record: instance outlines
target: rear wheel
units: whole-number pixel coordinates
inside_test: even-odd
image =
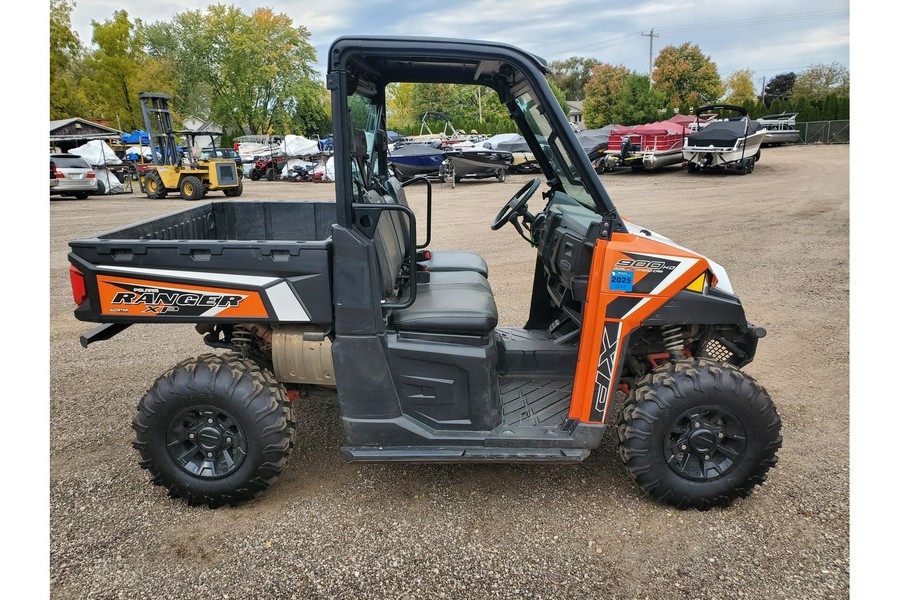
[[[140,454],[140,466],[150,471],[152,483],[165,487],[171,496],[182,498],[192,505],[205,504],[212,508],[226,504],[235,505],[253,498],[273,484],[284,467],[293,445],[294,427],[286,392],[271,374],[250,361],[233,354],[208,354],[182,362],[159,378],[138,405],[138,412],[132,424],[136,432],[134,446]]]
[[[619,453],[631,475],[643,490],[660,501],[681,508],[703,509],[730,504],[735,498],[749,496],[754,487],[766,481],[767,471],[777,463],[776,453],[782,443],[780,419],[768,394],[754,379],[732,366],[704,359],[677,361],[661,367],[642,379],[629,395],[618,421]]]
[[[691,162],[687,162],[687,171],[690,173],[694,173],[698,171],[698,167],[695,163]]]
[[[270,181],[274,181],[276,173],[275,174],[275,169],[271,167],[270,167],[266,170],[265,174],[266,180]]]
[[[252,181],[257,181],[261,179],[261,175],[259,170],[255,168],[252,168],[249,173],[249,176]]]
[[[242,194],[243,188],[242,180],[239,180],[237,187],[231,188],[227,188],[223,190],[224,195],[228,197],[237,197]]]
[[[179,190],[183,199],[191,201],[201,199],[204,195],[204,188],[203,183],[199,177],[189,175],[184,177],[179,184]]]
[[[87,199],[89,195],[89,193],[88,192],[75,192],[74,195],[76,199],[82,199],[80,200]]]
[[[504,182],[506,179],[506,170],[502,170],[497,174],[497,178],[499,182]]]

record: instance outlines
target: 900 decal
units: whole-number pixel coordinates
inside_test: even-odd
[[[670,270],[674,270],[679,263],[675,262],[656,260],[645,260],[619,259],[614,267],[618,269],[620,268],[636,270],[658,270],[663,269]]]
[[[126,315],[184,317],[237,317],[264,318],[269,315],[258,293],[254,291],[175,285],[164,283],[128,279],[100,275],[97,280],[100,293],[102,315]]]

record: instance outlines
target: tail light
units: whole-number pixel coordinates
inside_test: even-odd
[[[65,178],[65,176],[64,172],[60,171],[56,171],[56,177],[59,179]]]
[[[70,278],[73,296],[76,306],[79,306],[84,303],[87,299],[84,276],[74,265],[70,265],[69,269],[70,273]]]
[[[88,179],[97,177],[96,176],[96,174],[92,171],[86,174]]]

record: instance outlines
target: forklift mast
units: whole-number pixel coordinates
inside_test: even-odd
[[[167,94],[140,92],[139,96],[145,127],[148,133],[149,141],[154,164],[159,165],[177,165],[179,161],[178,147],[173,130],[169,103],[171,96]]]

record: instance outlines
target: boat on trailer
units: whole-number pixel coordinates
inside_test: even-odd
[[[419,175],[432,176],[439,176],[445,159],[444,152],[428,144],[422,143],[412,143],[396,147],[389,153],[388,162],[397,176],[402,181]]]
[[[742,175],[752,172],[761,155],[760,148],[767,131],[758,122],[749,119],[747,110],[739,106],[722,104],[702,107],[695,112],[699,119],[702,114],[712,110],[737,112],[740,116],[732,118],[716,120],[708,123],[701,129],[689,135],[683,149],[683,158],[689,172],[733,169]]]
[[[763,116],[757,119],[757,122],[766,129],[766,134],[763,138],[762,143],[763,146],[793,143],[800,141],[800,132],[797,128],[796,119],[799,113],[781,113],[777,114]]]
[[[451,181],[451,187],[463,179],[474,179],[495,178],[502,183],[505,179],[513,160],[513,156],[511,152],[490,149],[478,146],[445,153],[444,175],[442,182],[445,178]]]
[[[680,165],[683,161],[682,149],[689,130],[682,125],[671,121],[663,121],[653,123],[616,129],[610,132],[605,159],[606,170],[612,170],[618,167],[629,167],[633,170],[654,170],[673,165]]]

